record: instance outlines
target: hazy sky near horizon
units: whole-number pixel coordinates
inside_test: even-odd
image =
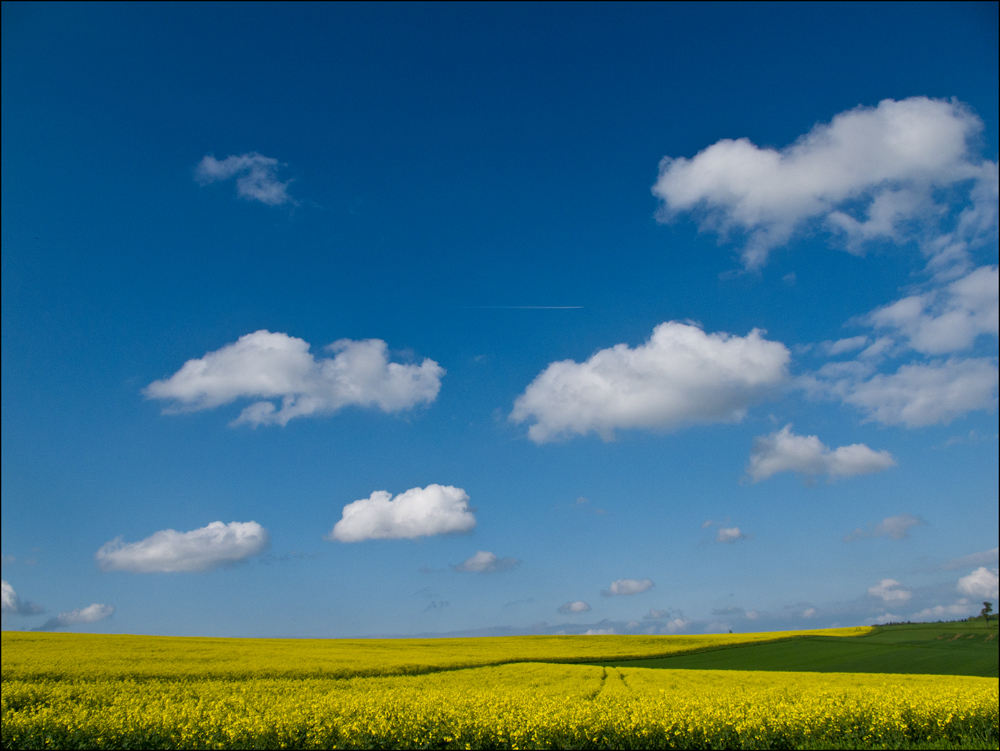
[[[463,633],[705,633],[962,618],[998,596],[998,53],[996,3],[736,4],[2,4],[2,449],[3,628],[187,635],[327,637]]]

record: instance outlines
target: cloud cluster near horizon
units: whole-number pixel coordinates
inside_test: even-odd
[[[879,472],[897,465],[889,451],[875,451],[864,444],[852,444],[832,450],[815,435],[807,436],[794,434],[789,423],[779,431],[755,438],[746,472],[751,481],[755,483],[781,472],[791,471],[807,475],[826,475],[832,479]]]
[[[330,541],[355,542],[376,539],[398,539],[470,532],[476,525],[475,517],[468,505],[469,497],[462,488],[432,484],[425,488],[415,487],[395,496],[386,491],[375,491],[366,499],[357,500],[343,507],[341,520],[337,522],[327,537]]]
[[[552,362],[516,399],[510,419],[517,423],[532,421],[527,434],[536,444],[592,432],[609,441],[617,429],[638,428],[669,430],[690,424],[740,421],[750,405],[763,399],[786,380],[790,353],[782,343],[766,340],[757,328],[744,337],[722,333],[707,334],[698,326],[672,321],[658,325],[647,342],[632,349],[623,343],[599,351],[581,364],[571,360]]]
[[[49,619],[40,626],[30,629],[32,631],[47,631],[79,624],[93,623],[108,619],[115,611],[115,607],[105,604],[95,603],[84,608],[63,612]],[[2,608],[0,612],[4,618],[11,615],[26,616],[38,615],[44,612],[44,608],[34,603],[21,599],[8,581],[0,579],[0,596],[2,596]]]
[[[170,378],[153,382],[143,391],[147,398],[171,401],[165,412],[184,412],[212,409],[242,398],[259,399],[244,409],[233,423],[250,425],[285,424],[297,417],[332,413],[346,406],[377,407],[387,413],[411,409],[420,404],[433,402],[437,397],[445,370],[427,357],[419,365],[389,362],[387,342],[377,339],[355,341],[347,339],[338,340],[325,348],[333,357],[314,358],[306,341],[283,333],[260,330],[243,336],[236,342],[188,361]],[[277,408],[271,399],[281,399]]]
[[[696,212],[703,230],[746,235],[742,258],[746,268],[761,268],[772,250],[790,241],[798,231],[817,225],[844,239],[847,250],[860,254],[866,241],[880,240],[900,243],[912,238],[922,239],[922,250],[934,266],[963,264],[968,246],[991,232],[996,225],[997,164],[973,157],[970,144],[984,126],[980,119],[959,102],[914,97],[900,101],[885,99],[875,107],[859,107],[836,115],[829,123],[818,124],[792,144],[782,149],[759,147],[746,138],[720,140],[691,158],[664,157],[652,192],[663,202],[657,217],[666,222],[683,212]],[[956,206],[939,205],[934,192],[946,188],[961,195],[964,206],[951,232],[928,232],[929,225]]]
[[[94,556],[101,571],[125,571],[137,573],[204,572],[221,566],[233,564],[264,551],[269,543],[268,531],[254,521],[225,523],[217,521],[190,532],[181,532],[171,529],[161,530],[138,542],[126,543],[119,537],[103,545]]]
[[[94,603],[84,608],[60,613],[31,631],[48,631],[80,624],[86,624],[98,622],[108,619],[115,613],[115,607],[106,604]]]
[[[195,169],[195,180],[202,186],[236,177],[237,194],[240,198],[258,201],[267,205],[274,206],[295,202],[288,194],[287,187],[291,181],[282,182],[277,177],[278,168],[282,166],[276,158],[267,157],[255,152],[233,155],[219,161],[212,155],[206,155]]]

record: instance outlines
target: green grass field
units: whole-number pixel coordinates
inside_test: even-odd
[[[681,669],[929,674],[998,677],[999,653],[996,620],[987,625],[982,620],[973,622],[905,624],[878,627],[872,634],[850,638],[834,638],[816,635],[797,636],[778,642],[717,648],[660,658],[599,663],[606,666]]]

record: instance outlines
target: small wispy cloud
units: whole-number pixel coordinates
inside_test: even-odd
[[[284,165],[274,158],[267,157],[255,152],[233,155],[219,161],[212,155],[206,155],[195,169],[195,179],[199,184],[204,185],[236,178],[237,193],[240,198],[258,201],[267,205],[274,206],[295,202],[287,192],[287,188],[291,180],[281,182],[277,176],[278,168]]]
[[[588,498],[581,496],[574,501],[574,507],[579,511],[584,511],[599,515],[605,515],[607,511],[603,508],[592,506]]]
[[[868,589],[868,595],[881,599],[886,605],[890,605],[894,603],[904,603],[911,599],[912,595],[911,591],[904,588],[902,584],[898,581],[893,579],[883,579],[876,585]]]
[[[11,565],[16,565],[21,564],[29,566],[33,566],[37,564],[37,559],[35,556],[18,558],[17,556],[4,554],[0,557],[0,561],[4,566]]]
[[[457,572],[484,573],[494,573],[504,571],[520,565],[521,561],[515,558],[509,557],[500,558],[490,551],[479,551],[460,564],[453,565],[452,569]]]
[[[591,606],[586,602],[581,600],[579,601],[567,602],[557,608],[557,612],[564,614],[571,614],[591,611]]]
[[[602,590],[601,595],[606,597],[611,596],[625,596],[639,594],[647,591],[655,586],[654,582],[648,579],[620,579],[613,582],[607,590]]]
[[[750,536],[741,531],[739,527],[735,527],[721,528],[717,530],[716,538],[716,542],[720,543],[731,544],[743,540],[750,539]]]
[[[901,621],[903,619],[899,616],[888,612],[885,612],[878,616],[867,620],[868,625],[879,625]]]
[[[830,356],[834,356],[853,351],[862,349],[868,346],[869,340],[867,336],[860,335],[853,337],[832,341],[822,342],[819,346],[819,350]]]
[[[925,608],[909,616],[909,620],[917,622],[921,621],[938,620],[945,618],[950,620],[958,617],[962,617],[970,615],[976,612],[976,607],[967,600],[963,598],[950,605],[937,605]],[[894,620],[902,620],[895,616]]]
[[[943,564],[942,568],[946,570],[953,570],[970,567],[988,566],[991,564],[996,564],[1000,558],[1000,548],[994,548],[990,550],[975,553],[965,556],[953,559]]]
[[[505,603],[502,607],[506,609],[509,608],[517,607],[521,605],[530,604],[534,602],[534,598],[525,598],[517,600],[511,602]]]
[[[898,540],[909,538],[909,530],[913,527],[927,524],[924,520],[919,517],[906,513],[895,516],[887,517],[877,524],[866,529],[857,528],[843,538],[845,542],[851,542],[859,539],[881,537]]]

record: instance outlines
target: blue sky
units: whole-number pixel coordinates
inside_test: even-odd
[[[3,628],[192,635],[332,637],[434,633],[691,633],[801,628],[966,616],[997,595],[997,13],[996,4],[164,5],[4,3],[2,25],[2,468]]]

